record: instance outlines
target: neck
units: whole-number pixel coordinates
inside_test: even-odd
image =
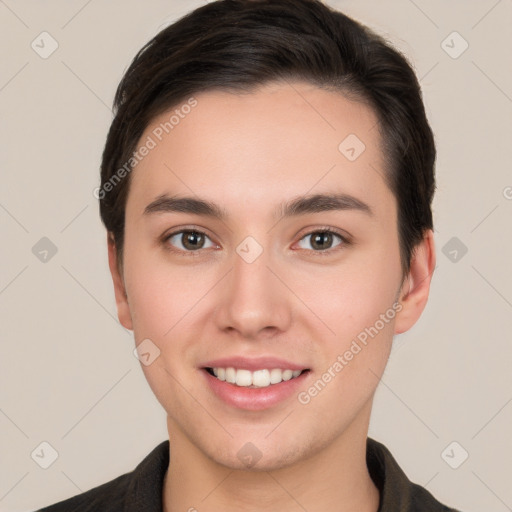
[[[379,505],[379,493],[369,474],[366,462],[366,442],[368,427],[361,429],[361,425],[352,424],[345,432],[314,455],[286,467],[270,471],[262,471],[233,469],[219,464],[204,454],[179,430],[173,430],[170,442],[170,458],[168,470],[165,476],[163,492],[164,512],[191,511],[237,511],[241,509],[250,512],[265,510],[275,512],[286,510],[321,510],[325,512],[377,512]]]

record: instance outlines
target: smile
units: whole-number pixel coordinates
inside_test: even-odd
[[[230,366],[225,367],[217,366],[211,367],[201,367],[201,373],[205,378],[207,386],[216,397],[229,406],[238,409],[257,411],[269,409],[293,399],[304,386],[306,381],[310,379],[311,369],[259,369],[254,370],[240,369]]]
[[[255,371],[251,371],[246,369],[238,369],[231,367],[223,368],[219,366],[214,368],[205,368],[208,372],[219,380],[241,387],[258,388],[263,388],[299,377],[305,370],[301,370],[281,369],[277,368],[271,369],[260,369]]]

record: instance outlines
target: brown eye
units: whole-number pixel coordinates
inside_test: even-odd
[[[211,241],[209,246],[205,245],[210,238],[204,233],[194,230],[183,230],[169,235],[166,240],[168,242],[176,248],[183,251],[191,252],[208,247],[212,247],[214,245]]]
[[[304,236],[299,242],[299,246],[304,249],[308,249],[310,248],[303,245],[304,241],[310,238],[309,244],[315,252],[324,251],[331,249],[339,245],[343,242],[346,242],[345,238],[338,234],[332,231],[328,230],[318,230],[310,233]],[[338,243],[334,243],[338,239]]]

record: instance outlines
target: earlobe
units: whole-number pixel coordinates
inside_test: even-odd
[[[120,270],[118,267],[117,256],[117,250],[112,233],[107,232],[107,242],[109,266],[113,283],[119,321],[126,329],[133,330],[131,315],[124,280]]]
[[[433,231],[427,229],[422,240],[415,248],[411,260],[409,273],[404,281],[399,294],[399,301],[402,307],[396,317],[395,328],[395,334],[400,334],[410,329],[417,321],[421,315],[426,305],[428,299],[431,279],[436,265],[436,258]]]

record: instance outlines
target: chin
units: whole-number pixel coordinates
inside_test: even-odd
[[[211,450],[213,445],[203,446],[204,454],[216,463],[232,470],[239,470],[251,472],[261,472],[272,471],[288,467],[306,458],[309,452],[314,453],[315,447],[311,446],[307,450],[300,444],[296,436],[286,437],[290,442],[293,438],[293,444],[286,444],[284,438],[278,436],[274,439],[264,439],[268,434],[268,429],[263,435],[251,437],[246,435],[242,437],[235,436],[226,446]]]
[[[292,465],[300,460],[300,455],[292,449],[289,453],[276,453],[275,451],[267,452],[260,450],[253,445],[247,444],[242,447],[241,451],[246,451],[244,456],[236,452],[228,454],[216,454],[213,459],[218,464],[231,470],[244,471],[252,473],[265,472],[278,470]]]

